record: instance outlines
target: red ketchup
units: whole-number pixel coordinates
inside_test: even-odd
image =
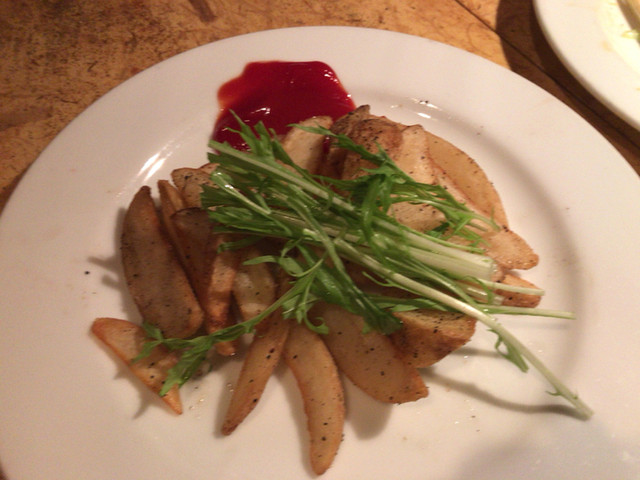
[[[355,106],[350,96],[344,89],[332,68],[320,61],[298,62],[268,61],[248,63],[241,75],[225,83],[218,91],[220,111],[212,137],[216,141],[229,143],[240,150],[247,147],[237,134],[230,132],[225,128],[238,129],[238,124],[231,112],[235,112],[247,125],[253,125],[261,121],[278,134],[284,134],[290,129],[289,125],[313,116],[325,115],[336,119],[353,110]]]

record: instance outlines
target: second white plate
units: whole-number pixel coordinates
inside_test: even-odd
[[[542,28],[549,42],[562,61],[576,78],[597,98],[612,111],[635,128],[640,130],[640,44],[638,39],[630,38],[629,32],[640,25],[622,6],[622,0],[534,0],[535,9]]]

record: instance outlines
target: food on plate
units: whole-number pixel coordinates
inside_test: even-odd
[[[323,159],[324,137],[320,135],[312,134],[300,128],[294,128],[282,139],[282,147],[288,154],[293,162],[300,167],[310,172],[315,173],[319,170]],[[298,125],[304,127],[310,127],[319,126],[329,128],[333,122],[330,116],[316,116],[299,122]]]
[[[382,117],[371,115],[368,106],[363,106],[339,120],[332,130],[335,134],[345,134],[354,142],[373,152],[381,148],[392,158],[398,167],[418,182],[441,185],[457,200],[473,211],[493,219],[498,227],[477,232],[486,241],[485,253],[505,269],[530,269],[538,263],[538,256],[522,238],[508,228],[503,206],[495,189],[479,166],[460,150],[417,125],[406,126]],[[393,213],[400,222],[420,231],[429,231],[440,226],[444,218],[442,211],[434,207],[407,202],[393,205]],[[340,157],[329,162],[342,170],[335,173],[346,179],[365,174],[365,169],[374,166],[355,152],[336,149],[333,155]]]
[[[292,323],[289,335],[284,348],[283,357],[287,365],[294,375],[302,396],[310,440],[310,461],[313,471],[317,474],[323,474],[332,464],[342,440],[345,411],[344,394],[339,372],[331,352],[319,334],[298,323]]]
[[[232,286],[240,260],[239,253],[230,250],[218,253],[218,247],[228,240],[226,236],[215,234],[204,210],[197,206],[186,207],[200,202],[188,199],[194,196],[194,183],[184,182],[182,192],[165,180],[160,180],[158,184],[161,215],[164,221],[164,225],[172,241],[179,258],[190,280],[195,293],[204,312],[204,326],[209,333],[223,328],[233,323],[229,313]],[[219,354],[231,355],[236,351],[233,342],[226,342],[215,345]]]
[[[458,312],[450,312],[431,309],[418,309],[414,310],[396,313],[402,322],[403,327],[389,336],[404,363],[413,367],[422,368],[430,366],[442,359],[468,342],[474,333],[476,322],[474,318]]]
[[[143,318],[160,328],[166,336],[181,338],[187,337],[195,333],[204,321],[204,312],[166,234],[161,222],[149,187],[143,186],[135,195],[125,214],[122,227],[121,246],[122,263],[128,288]]]
[[[231,434],[253,409],[257,404],[272,373],[278,364],[284,348],[290,330],[291,322],[283,317],[281,310],[276,310],[256,326],[256,332],[246,353],[241,370],[234,386],[233,392],[222,427],[222,433],[226,435]],[[234,285],[234,294],[238,300],[243,317],[249,320],[260,315],[277,300],[277,290],[269,288],[266,293],[259,288],[264,282],[264,278],[259,277],[262,272],[252,267],[264,267],[264,263],[258,265],[245,267],[250,275],[247,275],[245,283]],[[258,303],[258,313],[247,318],[247,301],[253,301],[249,298],[252,292],[258,293],[266,301]],[[275,278],[269,274],[267,278],[275,283]],[[286,284],[282,282],[280,292],[286,288]]]
[[[147,335],[140,326],[125,320],[110,318],[98,318],[93,323],[91,329],[94,335],[112,350],[116,356],[122,360],[138,379],[152,391],[158,394],[162,388],[170,369],[178,362],[178,355],[174,352],[169,351],[166,347],[159,345],[152,349],[143,361],[133,361],[142,353],[144,344],[148,341]],[[168,406],[177,414],[182,414],[182,404],[177,386],[173,386],[166,394],[161,397]]]
[[[311,313],[322,319],[329,331],[322,338],[341,371],[360,389],[376,400],[389,403],[402,403],[415,401],[428,395],[428,390],[418,370],[402,359],[389,336],[373,331],[363,335],[364,322],[362,317],[346,311],[338,306],[322,302]]]
[[[232,288],[232,293],[241,315],[244,320],[248,320],[261,314],[271,305],[276,301],[278,288],[275,276],[269,266],[264,263],[248,263],[252,260],[256,259],[261,256],[262,251],[255,246],[248,246],[241,250],[240,262],[237,269]],[[256,328],[261,329],[263,324],[258,324]]]
[[[333,122],[330,117],[312,117],[279,138],[260,124],[250,126],[239,121],[239,133],[247,150],[212,141],[209,165],[173,170],[170,181],[160,180],[158,214],[148,187],[142,187],[126,211],[122,240],[122,256],[129,287],[144,322],[142,327],[120,320],[96,319],[92,330],[176,411],[177,388],[188,380],[215,349],[222,356],[237,352],[235,341],[248,334],[249,343],[222,424],[222,433],[231,435],[253,410],[281,359],[295,376],[307,418],[311,467],[318,475],[328,470],[338,452],[346,413],[342,381],[343,376],[372,398],[389,404],[418,401],[430,393],[419,370],[434,364],[470,341],[479,321],[498,336],[499,352],[525,372],[531,364],[586,418],[592,411],[494,317],[500,313],[537,315],[571,318],[570,313],[537,308],[542,291],[516,272],[534,267],[539,259],[529,243],[510,229],[500,196],[478,164],[462,151],[418,126],[406,126],[372,114],[366,105]],[[106,324],[128,332],[127,347],[104,334]],[[150,372],[150,355],[162,359],[161,370]]]
[[[171,177],[176,189],[182,197],[185,206],[201,208],[201,197],[202,185],[211,185],[210,178],[211,172],[215,169],[215,165],[210,164],[197,168],[182,168],[176,169],[171,172]]]

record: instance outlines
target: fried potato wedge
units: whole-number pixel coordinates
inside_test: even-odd
[[[506,226],[501,226],[499,230],[490,230],[481,236],[489,243],[485,250],[486,255],[492,258],[501,266],[509,270],[516,269],[526,270],[535,267],[539,262],[539,257],[524,239]]]
[[[440,185],[446,188],[452,196],[475,212],[488,216],[492,214],[500,227],[498,230],[488,229],[477,231],[488,243],[486,253],[506,269],[530,269],[538,263],[538,256],[525,240],[499,221],[506,218],[499,196],[480,168],[473,162],[474,168],[462,174],[462,167],[453,169],[458,182],[464,183],[462,188],[449,174],[433,155],[451,154],[451,149],[434,148],[434,135],[428,133],[419,125],[406,126],[382,117],[369,114],[368,107],[364,106],[358,114],[349,115],[337,121],[333,128],[336,133],[345,133],[353,140],[370,151],[375,152],[382,147],[401,169],[419,182]],[[430,230],[440,225],[444,217],[442,213],[429,206],[402,203],[394,205],[393,213],[400,222],[420,231]],[[355,154],[349,152],[343,155],[342,178],[353,178],[363,174],[362,167],[368,168],[372,165]],[[450,165],[455,161],[443,159],[441,164]],[[469,193],[480,199],[480,205],[476,204]],[[340,158],[340,153],[329,154],[330,158]]]
[[[171,175],[175,190],[182,200],[182,209],[177,208],[178,202],[173,200],[174,192],[167,191],[167,211],[173,207],[175,211],[171,214],[166,215],[172,237],[195,290],[199,301],[206,314],[204,323],[207,331],[211,333],[234,323],[229,313],[232,286],[240,260],[240,254],[232,250],[217,251],[220,245],[231,240],[228,235],[213,233],[206,211],[201,209],[200,195],[202,191],[202,185],[211,185],[210,174],[217,167],[213,164],[206,164],[199,168],[181,168],[173,170]],[[216,345],[216,350],[223,355],[232,355],[236,352],[235,342],[224,342]]]
[[[176,246],[199,302],[205,313],[204,325],[208,333],[214,332],[230,325],[235,321],[229,313],[232,295],[231,294],[234,280],[240,261],[240,252],[232,250],[224,250],[218,253],[218,247],[228,239],[227,235],[214,233],[206,211],[196,207],[181,209],[174,213],[169,220],[172,226]],[[235,353],[235,344],[231,342],[224,342],[216,345],[216,349],[220,354],[229,355]]]
[[[257,404],[273,371],[279,362],[288,335],[291,322],[282,318],[281,310],[277,310],[261,323],[261,331],[255,334],[246,354],[243,363],[239,376],[234,387],[232,396],[222,426],[222,433],[229,436],[237,427],[249,414]]]
[[[160,210],[163,215],[163,217],[165,224],[169,224],[168,219],[178,211],[186,208],[185,202],[178,189],[167,180],[159,180],[157,184],[160,200]]]
[[[184,252],[180,251],[177,239],[176,232],[171,219],[176,212],[186,208],[184,200],[175,186],[171,184],[168,180],[159,180],[157,184],[159,195],[159,210],[162,223],[168,235],[171,242],[174,246],[184,266]]]
[[[330,467],[338,451],[342,438],[345,414],[344,392],[337,367],[326,345],[318,335],[303,325],[293,322],[284,350],[283,358],[293,373],[302,396],[310,441],[310,463],[315,474],[321,475]]]
[[[471,317],[455,312],[447,312],[425,309],[411,311],[399,312],[395,314],[403,323],[403,327],[389,336],[401,353],[401,357],[407,364],[420,368],[432,365],[468,342],[474,333],[476,321]]]
[[[361,121],[371,116],[369,105],[364,105],[359,107],[343,116],[335,120],[330,128],[333,133],[350,136],[354,127]],[[340,178],[347,177],[344,172],[344,169],[347,151],[339,148],[331,147],[328,152],[325,160],[321,165],[318,173],[322,175],[334,178]]]
[[[149,356],[135,363],[132,361],[142,352],[142,347],[147,339],[143,329],[139,326],[129,321],[112,318],[98,318],[92,323],[91,332],[120,358],[139,380],[152,391],[159,395],[169,370],[177,363],[178,358],[175,352],[171,352],[163,346],[156,347]],[[177,414],[182,414],[182,406],[178,388],[174,386],[161,399]]]
[[[501,290],[497,290],[496,293],[504,297],[502,304],[504,305],[524,307],[533,308],[538,306],[541,300],[541,296],[535,295],[512,292]],[[535,284],[510,272],[507,272],[501,282],[508,285],[522,286],[532,288],[537,288]]]
[[[221,250],[215,257],[211,268],[206,299],[205,309],[208,314],[205,323],[208,332],[211,333],[219,329],[230,325],[233,321],[229,312],[232,296],[232,290],[234,281],[241,259],[241,253],[236,250]],[[216,248],[220,245],[231,240],[229,236],[225,234],[216,236]]]
[[[136,194],[130,204],[124,217],[121,239],[121,253],[124,272],[129,290],[144,320],[148,321],[158,327],[166,337],[184,338],[194,333],[204,322],[204,313],[197,299],[185,272],[161,224],[149,187],[143,186]]]
[[[171,178],[178,191],[184,200],[187,207],[201,207],[201,202],[200,197],[202,190],[202,185],[211,185],[210,175],[214,165],[211,163],[199,168],[190,168],[186,167],[176,169],[171,172]]]
[[[159,180],[157,184],[159,195],[159,213],[162,224],[185,270],[189,277],[191,273],[187,270],[188,266],[186,253],[182,247],[172,218],[177,212],[185,209],[186,207],[184,200],[175,186],[166,180]]]
[[[390,403],[401,403],[418,400],[428,395],[428,390],[416,368],[405,363],[389,337],[376,332],[362,333],[364,323],[361,317],[352,314],[337,306],[326,304],[318,304],[312,311],[313,316],[322,318],[330,332],[322,337],[340,370],[357,386],[372,397],[380,401]]]
[[[169,217],[167,223],[167,229],[173,232],[173,242],[182,263],[196,293],[200,298],[206,290],[212,264],[216,255],[216,246],[211,224],[205,210],[195,207],[181,209],[172,213]]]
[[[501,225],[508,226],[507,218],[504,207],[498,192],[481,167],[467,154],[449,142],[427,131],[426,135],[429,155],[441,169],[441,174],[449,178],[474,204],[478,209]]]
[[[311,173],[316,173],[323,155],[325,138],[323,135],[314,134],[298,128],[291,128],[281,141],[282,146],[295,164],[307,170]],[[319,126],[329,128],[333,122],[330,116],[317,116],[299,122],[299,126],[312,127]]]
[[[255,247],[246,247],[242,252],[242,257],[235,276],[233,285],[232,292],[241,315],[244,320],[248,320],[260,314],[268,307],[276,301],[277,295],[276,280],[268,265],[264,263],[245,265],[244,261],[260,256],[261,252]]]

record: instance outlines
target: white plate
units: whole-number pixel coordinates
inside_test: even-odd
[[[552,47],[570,71],[594,96],[615,113],[635,128],[640,129],[640,41],[628,36],[630,30],[640,28],[640,24],[630,13],[622,0],[534,0],[535,9],[543,31]]]
[[[248,60],[321,60],[332,66],[357,104],[371,103],[374,112],[407,123],[419,122],[465,149],[481,163],[502,193],[513,227],[524,235],[540,254],[543,262],[526,276],[549,290],[542,306],[576,311],[576,322],[541,319],[505,319],[506,323],[596,410],[588,423],[572,417],[562,401],[545,393],[547,386],[534,372],[523,374],[493,353],[493,336],[481,328],[469,345],[423,374],[431,389],[429,398],[402,406],[384,406],[366,398],[346,381],[348,417],[340,453],[325,479],[363,479],[632,478],[640,472],[640,417],[636,410],[640,384],[637,274],[640,270],[640,181],[614,149],[584,121],[550,95],[508,71],[463,51],[417,37],[381,31],[330,26],[269,31],[216,42],[179,55],[133,77],[87,109],[52,142],[16,189],[0,221],[0,399],[0,458],[10,480],[52,479],[300,479],[312,476],[308,466],[304,415],[291,373],[280,368],[255,411],[230,438],[219,435],[220,422],[240,361],[221,362],[212,374],[183,388],[184,415],[174,417],[154,396],[142,390],[88,332],[94,316],[138,318],[123,286],[117,250],[118,223],[124,207],[141,184],[154,184],[174,167],[201,164],[216,113],[216,92],[221,83],[238,74]]]

